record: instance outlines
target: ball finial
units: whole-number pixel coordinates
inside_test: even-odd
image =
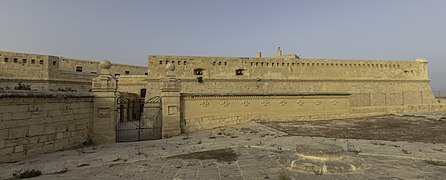
[[[111,62],[107,60],[101,60],[99,64],[100,68],[103,69],[110,69],[111,67]]]

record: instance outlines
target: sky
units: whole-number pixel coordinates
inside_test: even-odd
[[[218,0],[50,0],[2,0],[0,4],[0,50],[44,54],[92,60],[109,59],[111,62],[147,66],[147,55],[170,55],[252,57],[260,50],[263,56],[273,56],[279,45],[285,54],[298,54],[304,58],[373,59],[398,60],[414,60],[419,57],[429,60],[429,74],[433,90],[446,90],[446,73],[443,69],[446,65],[446,1],[442,0]]]

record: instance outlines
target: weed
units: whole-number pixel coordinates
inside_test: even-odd
[[[35,170],[35,169],[23,171],[23,169],[16,171],[13,173],[13,177],[19,179],[20,179],[35,177],[39,176],[43,173],[39,170]]]
[[[374,145],[386,145],[386,143],[373,140],[370,142]]]
[[[424,160],[425,162],[432,165],[441,166],[446,166],[446,162],[444,161],[439,160],[435,160],[429,159],[431,160]]]
[[[411,154],[411,151],[404,149],[400,150],[405,154]]]
[[[15,86],[14,89],[17,90],[31,90],[31,86],[26,84],[22,84],[20,81],[18,84],[18,86]]]

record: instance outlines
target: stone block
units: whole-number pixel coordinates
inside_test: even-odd
[[[56,139],[60,139],[64,138],[64,133],[60,132],[59,132],[57,133],[56,134]]]
[[[22,127],[11,128],[9,131],[9,139],[13,139],[26,137],[28,133],[28,127],[26,126]]]
[[[0,149],[4,148],[5,146],[5,140],[0,140]]]
[[[29,126],[29,136],[32,136],[30,137],[34,136],[43,135],[44,133],[44,125],[42,124],[38,125],[35,125]]]
[[[19,146],[15,146],[14,149],[14,153],[21,152],[24,150],[24,146],[22,145],[17,145]]]
[[[53,124],[46,124],[44,127],[44,134],[49,134],[56,133],[56,126]]]
[[[61,140],[56,140],[54,144],[55,150],[58,151],[56,150],[61,150],[67,148],[68,144],[68,140],[66,139],[59,139]]]
[[[9,161],[9,155],[3,155],[5,156],[0,156],[0,163],[10,162]]]
[[[9,130],[7,129],[0,129],[0,140],[8,139],[9,135]]]
[[[54,152],[55,150],[54,144],[46,144],[48,145],[44,145],[42,148],[43,153]]]
[[[6,112],[2,114],[2,121],[10,121],[12,118],[12,113]]]
[[[8,147],[0,149],[0,156],[8,155],[13,153],[14,151],[14,147]]]
[[[67,123],[63,122],[59,123],[57,123],[56,127],[56,131],[57,133],[62,132],[66,132],[68,131],[68,127]]]
[[[43,152],[43,147],[39,147],[31,149],[30,149],[26,152],[26,156],[30,157],[44,153]]]
[[[31,119],[31,112],[21,112],[19,113],[13,113],[12,116],[12,120],[28,119]]]
[[[21,152],[17,153],[14,153],[10,155],[10,160],[11,162],[18,161],[22,160],[26,158],[26,156],[25,152]]]

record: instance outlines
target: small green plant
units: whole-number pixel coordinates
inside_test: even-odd
[[[20,179],[35,177],[39,176],[43,173],[39,170],[35,170],[35,169],[23,171],[23,169],[16,171],[13,173],[13,177],[19,179]]]
[[[31,90],[31,86],[26,84],[22,84],[20,81],[18,84],[18,86],[15,86],[14,89],[17,90]]]

